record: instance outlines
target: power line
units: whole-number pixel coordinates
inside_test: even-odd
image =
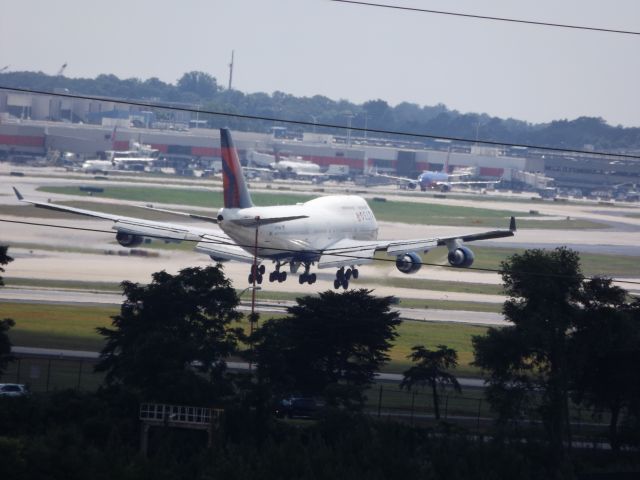
[[[442,15],[484,20],[507,22],[539,26],[581,30],[630,35],[640,35],[640,32],[605,28],[584,26],[556,23],[527,20],[503,17],[488,16],[427,9],[376,3],[348,0],[329,0],[336,3],[349,4],[361,6],[391,9],[405,11]]]
[[[0,222],[42,227],[55,228],[94,233],[101,233],[113,235],[115,231],[73,226],[50,224],[38,222],[32,222],[20,220],[0,219]],[[220,240],[206,239],[185,239],[180,241],[199,243],[208,243],[220,245],[236,245],[245,248],[253,249],[255,245],[244,245]],[[532,272],[526,272],[527,275],[533,276],[559,278],[574,278],[566,275]],[[478,267],[465,267],[465,270],[477,271],[502,274],[504,270]],[[150,235],[146,234],[140,236],[155,239],[176,242],[176,238],[159,235]],[[364,257],[339,253],[331,253],[332,256],[362,261]],[[427,262],[420,262],[420,266],[429,266],[447,268],[459,270],[461,268],[448,265],[444,265]],[[612,281],[625,284],[640,285],[640,282],[635,281],[611,278]],[[269,246],[268,249],[287,253],[299,253],[301,252],[290,249],[277,248]],[[373,260],[383,262],[396,262],[395,258],[388,259],[374,257]],[[597,277],[584,277],[585,281]],[[323,252],[319,251],[315,253],[321,254]]]
[[[359,127],[347,127],[342,125],[285,119],[274,117],[207,110],[164,104],[97,96],[52,92],[40,90],[6,86],[0,85],[0,89],[10,91],[82,100],[99,101],[136,106],[146,108],[195,113],[199,115],[205,114],[251,120],[259,120],[306,126],[315,128],[319,127],[343,130],[348,128],[352,131],[357,131],[369,134],[374,133],[406,137],[452,141],[474,144],[481,144],[495,146],[524,148],[545,151],[582,154],[592,156],[613,157],[619,159],[635,159],[640,160],[640,155],[636,155],[585,150],[555,147],[551,147],[519,143],[514,143],[430,134],[405,132],[401,131]]]

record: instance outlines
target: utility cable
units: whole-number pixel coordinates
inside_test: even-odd
[[[254,120],[267,121],[313,127],[319,127],[343,130],[348,129],[352,131],[407,137],[460,142],[472,144],[481,144],[495,146],[524,148],[545,151],[588,155],[593,156],[612,157],[618,159],[633,159],[640,160],[640,155],[636,155],[554,147],[486,140],[430,134],[413,133],[400,131],[358,127],[346,127],[342,125],[323,123],[316,123],[308,121],[284,119],[275,117],[234,113],[175,106],[166,104],[154,103],[132,100],[126,100],[108,97],[52,92],[40,90],[5,86],[0,85],[0,90],[5,90],[17,92],[51,96],[82,100],[99,101],[136,106],[145,108],[194,113],[200,115],[206,114],[218,116]]]
[[[50,224],[46,223],[4,219],[0,218],[0,222],[42,227],[55,228],[77,231],[97,233],[114,234],[114,230],[107,230],[73,226]],[[168,237],[160,235],[152,235],[146,234],[140,236],[142,237],[168,241],[169,242],[181,242],[206,243],[221,245],[231,245],[238,246],[242,248],[254,249],[255,245],[244,245],[233,242],[227,242],[220,240],[208,239],[187,239],[179,240],[173,237]],[[526,275],[543,277],[560,278],[573,278],[565,275],[545,273],[529,272],[525,272]],[[478,267],[464,267],[464,270],[468,270],[485,272],[503,274],[504,270]],[[365,260],[362,256],[351,255],[344,253],[331,253],[332,256],[351,259],[355,262]],[[419,265],[426,266],[449,268],[460,270],[460,268],[449,265],[444,265],[427,262],[420,262]],[[640,281],[635,281],[611,278],[613,282],[636,285],[640,285]],[[301,253],[291,249],[276,248],[271,246],[267,249],[278,251],[285,253]],[[373,257],[373,261],[390,262],[396,263],[396,259],[377,258]],[[593,279],[597,277],[580,277],[586,280]],[[322,251],[317,251],[316,253],[320,255]]]
[[[550,27],[610,33],[632,35],[640,35],[640,32],[605,28],[584,26],[546,22],[517,19],[513,18],[489,16],[427,9],[394,5],[376,3],[348,0],[329,0],[335,3],[350,4],[360,6],[382,8],[413,12],[452,16],[474,19],[496,21],[507,22],[532,25],[537,26]]]

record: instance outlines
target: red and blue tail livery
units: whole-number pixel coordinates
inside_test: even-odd
[[[248,208],[253,206],[251,198],[243,176],[240,162],[229,129],[220,129],[220,136],[222,160],[224,198],[224,208]]]

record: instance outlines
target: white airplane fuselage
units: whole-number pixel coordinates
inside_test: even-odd
[[[220,228],[239,245],[253,255],[256,243],[256,229],[258,234],[258,256],[264,258],[316,261],[319,255],[313,252],[319,252],[338,241],[343,239],[364,240],[377,240],[378,226],[373,213],[365,200],[357,196],[340,195],[320,197],[301,204],[282,206],[237,208],[223,208],[218,211],[218,219]],[[261,225],[256,228],[255,223],[249,226],[238,224],[238,220],[252,221],[258,218],[266,219],[276,217],[307,217],[288,221]]]

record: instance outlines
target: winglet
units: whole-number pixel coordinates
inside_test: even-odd
[[[220,129],[220,135],[223,175],[224,208],[248,208],[253,206],[251,198],[245,182],[237,152],[232,139],[229,129]]]
[[[509,228],[510,231],[514,232],[517,230],[516,225],[516,221],[514,216],[511,216]]]
[[[24,198],[20,192],[14,187],[12,187],[18,200],[22,201]]]

